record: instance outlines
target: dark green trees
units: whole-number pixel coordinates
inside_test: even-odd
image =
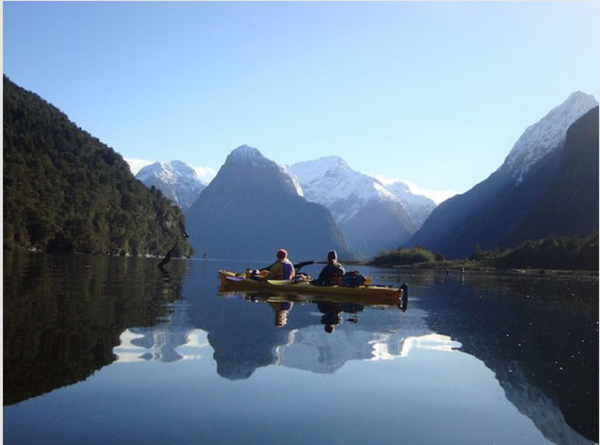
[[[530,240],[523,243],[516,248],[504,253],[495,260],[495,265],[504,268],[529,268],[575,270],[598,270],[598,230],[585,237],[551,237],[539,240]]]
[[[61,112],[38,96],[19,87],[4,76],[3,118],[4,128],[3,140],[4,144],[4,248],[16,250],[31,249],[43,251],[145,255],[162,255],[177,243],[181,255],[191,255],[191,247],[182,237],[178,226],[183,217],[179,208],[172,205],[157,189],[149,190],[133,177],[126,163],[120,155],[75,125]]]

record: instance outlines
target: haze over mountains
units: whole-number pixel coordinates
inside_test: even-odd
[[[456,196],[441,204],[431,215],[420,230],[409,240],[408,246],[419,245],[452,258],[465,257],[471,254],[476,248],[487,249],[512,247],[527,239],[538,239],[553,235],[584,235],[598,228],[598,103],[594,97],[577,91],[537,123],[527,128],[515,145],[502,166],[487,179],[462,195]]]

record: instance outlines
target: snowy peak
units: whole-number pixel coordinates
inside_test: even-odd
[[[290,191],[300,196],[304,196],[303,190],[297,178],[292,175],[287,167],[276,163],[276,162],[265,157],[258,149],[246,145],[242,145],[231,152],[227,158],[225,164],[240,166],[261,167],[269,169],[277,169],[281,175],[283,181]]]
[[[140,170],[135,177],[143,182],[143,181],[153,176],[158,177],[166,182],[174,182],[183,179],[202,182],[193,168],[181,161],[175,160],[168,162],[157,162],[144,167]]]
[[[413,194],[405,183],[398,181],[388,185],[375,178],[356,171],[349,167],[345,160],[337,156],[330,156],[311,161],[297,163],[290,167],[291,172],[298,178],[302,186],[306,198],[310,201],[316,202],[330,208],[337,222],[341,222],[350,218],[357,212],[360,207],[371,201],[384,202],[403,207],[414,220],[419,227],[436,206],[432,200],[423,196]],[[352,206],[345,205],[341,207],[342,202],[354,202]]]
[[[169,164],[173,169],[183,175],[193,173],[193,177],[197,177],[197,175],[194,169],[185,163],[181,161],[177,160],[172,160]]]
[[[436,206],[435,202],[431,199],[423,195],[419,195],[412,192],[410,186],[406,182],[402,181],[395,181],[390,183],[385,183],[386,189],[399,199],[404,202],[412,204],[417,204],[434,207]]]
[[[352,171],[345,161],[345,160],[338,156],[330,156],[328,157],[323,157],[317,160],[307,161],[294,164],[291,168],[294,175],[298,178],[301,183],[306,184],[323,177],[329,171],[334,171],[338,170],[347,171]]]
[[[195,170],[190,166],[180,161],[175,160],[168,162],[159,162],[146,166],[139,171],[135,177],[149,187],[153,186],[159,189],[168,198],[181,207],[184,212],[188,210],[204,188],[206,187],[207,183],[199,179]]]
[[[187,215],[187,228],[196,252],[209,252],[210,258],[268,260],[283,245],[297,258],[308,258],[323,254],[323,249],[336,249],[341,257],[349,259],[355,257],[347,245],[340,230],[327,209],[309,202],[299,195],[299,189],[285,168],[265,157],[256,149],[246,146],[242,146],[231,152],[214,179],[198,198]]]
[[[403,203],[409,214],[415,221],[418,227],[422,226],[427,218],[436,207],[436,203],[428,197],[422,195],[414,194],[411,190],[409,185],[402,181],[396,181],[394,182],[385,184],[386,189],[389,191],[398,199]]]
[[[342,158],[335,156],[331,156],[312,161],[301,162],[288,168],[299,180],[307,200],[318,203],[327,207],[331,210],[335,220],[340,223],[351,218],[359,211],[360,207],[372,200],[394,202],[401,205],[397,198],[384,187],[377,179],[352,170]]]
[[[515,144],[501,169],[508,169],[509,173],[519,184],[522,180],[532,166],[548,154],[564,144],[568,128],[577,120],[591,109],[598,106],[598,101],[592,96],[579,91],[571,94],[565,102],[552,110],[536,124],[529,126]]]
[[[400,200],[393,195],[378,179],[355,171],[340,157],[326,157],[313,161],[303,162],[290,167],[291,172],[299,178],[307,200],[320,204],[328,208],[342,231],[347,242],[364,258],[373,255],[380,251],[398,247],[416,231],[415,223]]]
[[[242,145],[232,151],[228,157],[226,162],[231,160],[240,161],[263,162],[267,160],[257,148],[251,147],[247,145]]]

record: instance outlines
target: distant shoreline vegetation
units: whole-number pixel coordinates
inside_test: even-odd
[[[443,255],[433,253],[422,247],[401,248],[391,251],[382,252],[366,264],[379,267],[409,266],[430,267],[445,267],[468,266],[472,268],[525,269],[580,270],[599,270],[599,257],[598,230],[584,237],[577,236],[571,237],[552,237],[536,240],[527,240],[515,248],[503,250],[496,248],[492,250],[481,250],[478,246],[467,259],[457,260],[446,260]]]

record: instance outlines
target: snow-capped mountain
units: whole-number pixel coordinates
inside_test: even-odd
[[[418,245],[451,258],[465,258],[472,254],[477,246],[487,251],[497,246],[502,249],[516,246],[525,240],[546,238],[551,235],[583,236],[598,228],[598,102],[591,96],[576,91],[537,123],[527,128],[514,146],[503,165],[483,181],[462,195],[458,195],[444,202],[434,210],[425,223],[405,245],[410,246]]]
[[[425,197],[417,197],[398,185],[394,189],[399,196],[388,189],[377,179],[353,170],[341,157],[331,156],[311,161],[302,162],[292,165],[289,169],[299,180],[307,200],[321,204],[329,208],[349,244],[366,256],[374,255],[380,251],[396,248],[409,238],[425,220],[428,214],[436,205]]]
[[[412,193],[409,187],[405,182],[400,181],[396,181],[392,183],[385,183],[385,188],[389,191],[401,201],[409,214],[414,220],[418,229],[422,226],[427,218],[436,207],[436,203],[429,198],[423,195],[419,195]]]
[[[523,134],[517,141],[500,169],[507,169],[515,180],[520,183],[533,165],[552,151],[564,145],[568,128],[576,121],[594,107],[598,106],[598,101],[592,96],[579,91],[571,94],[565,102],[551,110],[547,115],[538,122],[528,127]]]
[[[304,196],[302,188],[297,178],[292,175],[287,167],[276,163],[266,158],[258,149],[246,145],[242,145],[231,152],[226,161],[234,165],[237,164],[244,164],[248,167],[259,167],[265,164],[274,165],[278,168],[281,174],[281,178],[284,182],[284,188],[286,191],[294,193],[300,196]]]
[[[330,208],[338,222],[352,217],[356,212],[360,204],[372,199],[395,202],[399,201],[411,218],[415,221],[417,228],[420,227],[429,214],[436,206],[435,202],[424,196],[412,193],[408,185],[401,181],[385,184],[373,177],[352,170],[342,157],[330,156],[318,160],[296,163],[290,169],[291,173],[298,178],[307,199],[311,201],[318,202]],[[350,208],[339,208],[334,203],[350,198],[357,202]]]
[[[341,157],[334,156],[322,158],[318,160],[298,163],[290,167],[290,171],[298,178],[305,196],[309,201],[316,202],[330,208],[337,222],[342,223],[351,219],[367,201],[374,199],[393,202],[400,201],[376,179],[352,170]]]
[[[323,258],[329,249],[336,249],[341,258],[354,260],[354,255],[348,247],[341,232],[329,211],[324,206],[307,201],[302,195],[300,187],[284,168],[261,154],[257,149],[244,145],[232,151],[216,176],[199,197],[186,215],[192,242],[197,252],[206,252],[213,258],[271,260],[278,249],[285,247],[293,259],[304,258]]]
[[[168,198],[181,207],[184,212],[187,212],[202,191],[208,184],[200,179],[193,168],[181,161],[174,160],[170,162],[159,162],[143,167],[135,177],[149,187],[153,186],[160,190]]]

